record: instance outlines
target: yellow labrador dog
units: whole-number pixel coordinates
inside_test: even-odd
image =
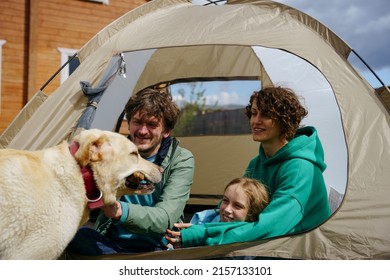
[[[117,198],[125,194],[147,194],[153,191],[152,183],[158,183],[161,179],[161,173],[158,167],[140,157],[136,146],[124,136],[112,132],[93,129],[82,131],[70,145],[65,141],[57,146],[37,151],[27,151],[8,149],[0,150],[0,259],[57,259],[75,234],[78,228],[88,220],[90,208],[113,204]],[[151,184],[139,184],[139,180],[145,180]]]

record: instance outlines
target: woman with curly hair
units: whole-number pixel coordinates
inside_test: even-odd
[[[256,240],[305,231],[315,228],[327,219],[331,215],[323,172],[326,167],[324,160],[324,152],[315,127],[300,127],[301,120],[309,113],[300,103],[298,98],[292,90],[280,87],[268,87],[253,93],[246,109],[246,114],[249,118],[253,140],[260,143],[258,155],[251,160],[243,176],[258,180],[267,186],[270,197],[270,203],[259,215],[258,221],[254,222],[213,223],[190,227],[180,232],[167,231],[168,240],[176,247],[189,247],[203,245],[213,245]]]

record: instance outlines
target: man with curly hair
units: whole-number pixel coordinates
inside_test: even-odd
[[[298,98],[292,90],[280,87],[267,87],[252,94],[249,104],[246,108],[246,114],[249,118],[253,140],[261,143],[259,147],[259,154],[251,160],[245,172],[244,177],[253,178],[267,185],[270,196],[270,203],[259,215],[258,221],[251,223],[246,222],[216,223],[192,226],[179,232],[167,230],[167,238],[174,247],[189,247],[203,245],[211,245],[250,241],[310,230],[318,226],[326,220],[331,215],[323,172],[326,167],[324,160],[324,152],[315,128],[310,126],[300,128],[300,121],[309,113],[300,103]]]
[[[94,228],[84,227],[80,229],[68,247],[68,252],[83,255],[96,255],[122,253],[145,252],[165,249],[166,243],[164,238],[165,228],[173,228],[173,223],[183,221],[184,217],[183,213],[185,205],[189,197],[194,175],[194,158],[191,152],[179,145],[179,140],[171,136],[180,114],[180,110],[173,100],[168,89],[159,89],[147,88],[132,96],[126,104],[125,109],[126,118],[128,122],[129,138],[136,145],[141,156],[145,159],[161,167],[162,172],[162,181],[156,184],[154,194],[144,195],[122,196],[114,205],[103,206],[94,226]]]

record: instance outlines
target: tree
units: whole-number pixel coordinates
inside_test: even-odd
[[[184,84],[189,88],[189,97],[187,100],[186,97],[187,92],[183,87],[178,90],[179,95],[185,100],[186,100],[184,105],[181,109],[181,115],[179,120],[174,130],[173,134],[176,136],[181,136],[190,135],[193,128],[193,122],[195,117],[199,114],[204,114],[206,107],[206,99],[204,95],[206,90],[203,86],[203,82],[192,82]]]

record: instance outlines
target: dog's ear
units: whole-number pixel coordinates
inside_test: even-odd
[[[87,140],[82,142],[84,143],[80,143],[80,147],[76,154],[75,153],[75,158],[79,164],[80,166],[84,167],[90,163],[90,162],[94,162],[102,160],[103,156],[102,149],[104,143],[107,143],[108,139],[105,135],[101,135],[101,136],[88,139],[84,139]]]

